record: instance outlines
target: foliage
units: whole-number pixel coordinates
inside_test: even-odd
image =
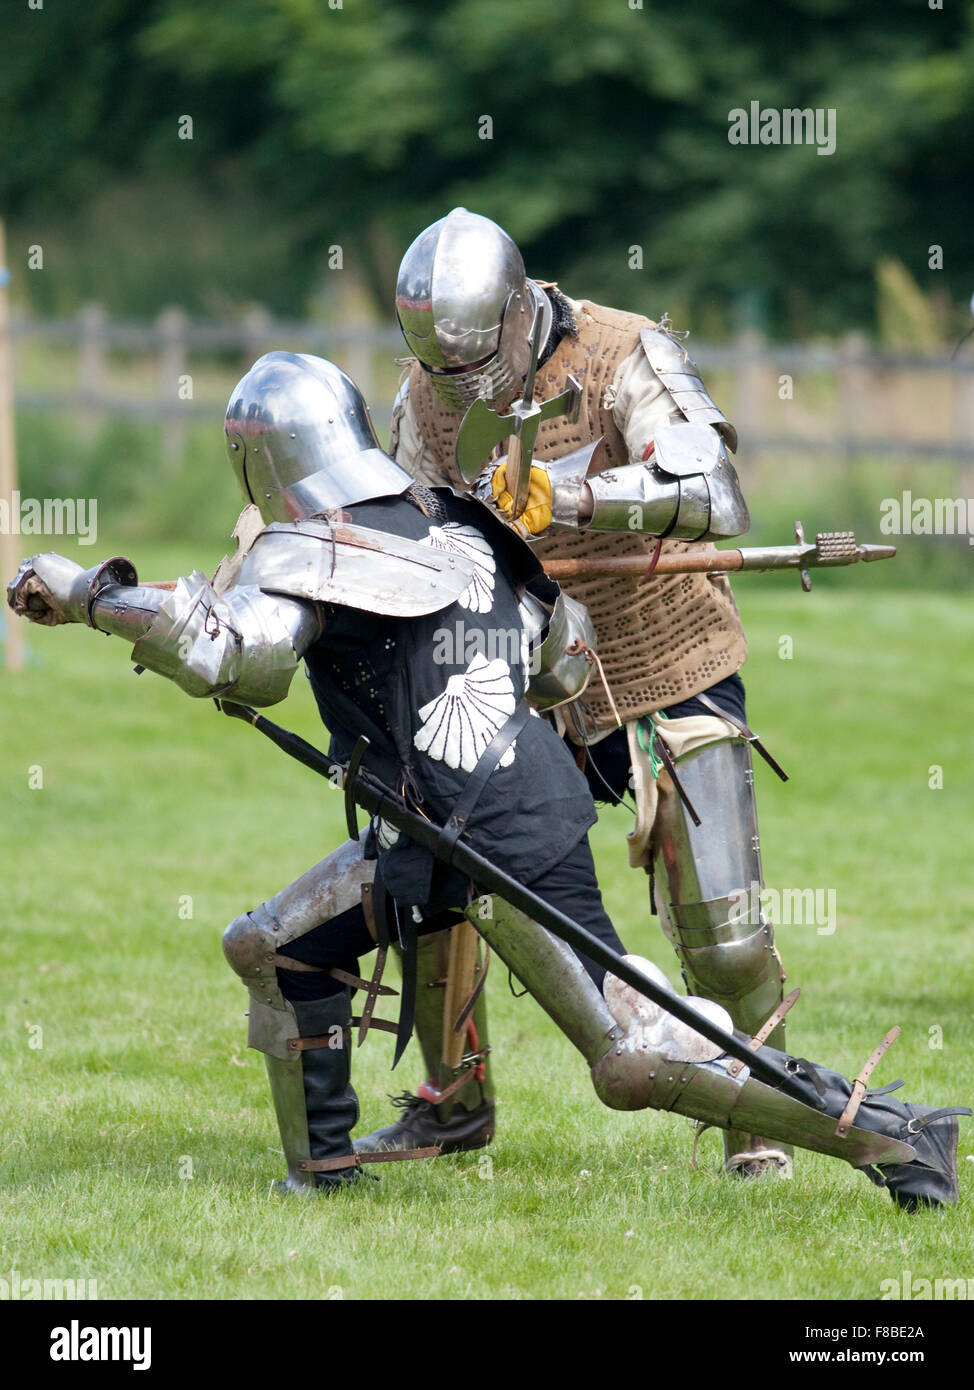
[[[777,5],[701,0],[692,6],[600,0],[425,0],[346,0],[340,8],[307,0],[243,0],[202,6],[195,0],[100,0],[89,5],[6,16],[9,61],[0,94],[6,154],[0,191],[28,242],[50,230],[66,246],[61,269],[71,287],[141,313],[158,308],[165,295],[197,308],[214,296],[262,298],[278,311],[293,311],[321,288],[328,245],[343,244],[385,307],[400,253],[420,227],[459,202],[498,219],[524,247],[530,271],[603,299],[657,312],[663,307],[728,325],[736,312],[797,334],[871,320],[874,310],[873,267],[881,257],[896,257],[925,288],[942,287],[966,302],[974,276],[969,221],[974,152],[969,129],[974,87],[973,0],[934,10],[910,0],[893,0],[878,11],[855,0],[787,0]],[[729,112],[754,100],[766,107],[835,108],[837,148],[827,157],[808,146],[731,146],[727,140]],[[111,266],[128,261],[151,272],[112,280]],[[944,271],[928,270],[928,246],[944,246]],[[194,140],[177,139],[177,120],[193,114]],[[179,297],[163,269],[167,256],[182,276]],[[642,247],[644,271],[629,269],[630,247]],[[116,195],[123,211],[117,237],[109,229]],[[483,115],[493,121],[492,139],[479,139]],[[143,222],[130,216],[136,198],[143,199]]]

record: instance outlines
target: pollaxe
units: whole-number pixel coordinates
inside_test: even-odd
[[[789,1094],[758,1079],[750,1067],[611,972],[575,954],[510,902],[486,896],[449,865],[460,840],[597,938],[601,955],[623,949],[601,903],[587,840],[595,809],[567,746],[526,701],[525,667],[532,640],[555,645],[540,665],[549,682],[542,700],[570,699],[585,661],[584,613],[575,609],[576,637],[556,615],[562,600],[527,547],[477,501],[423,488],[378,449],[364,402],[349,378],[321,359],[275,352],[259,360],[231,397],[226,426],[230,457],[264,524],[241,561],[213,585],[196,573],[167,591],[139,585],[132,563],[117,557],[87,571],[53,554],[27,560],[8,590],[13,609],[41,623],[83,622],[132,641],[134,659],[195,695],[266,706],[282,699],[302,658],[340,760],[364,732],[370,741],[363,767],[436,828],[431,844],[408,838],[390,818],[379,822],[227,930],[224,949],[251,992],[250,1043],[265,1055],[289,1172],[285,1188],[334,1191],[360,1178],[364,1159],[404,1157],[402,1152],[356,1154],[350,1141],[358,1104],[350,1083],[351,989],[364,988],[366,1022],[382,985],[358,978],[358,956],[397,938],[409,962],[419,936],[465,914],[582,1052],[601,1100],[616,1108],[658,1107],[831,1154],[865,1170],[904,1206],[955,1199],[956,1110],[936,1110],[866,1093],[865,1080],[890,1038],[885,1039],[855,1082],[766,1046],[778,1009],[751,1041],[777,1075],[790,1075]],[[462,616],[467,623],[524,628],[524,648],[511,660],[435,663],[429,654],[435,628]],[[732,1020],[720,1005],[698,998],[695,1008],[728,1035]],[[649,963],[637,962],[661,998],[669,987]],[[464,1059],[473,1075],[482,1058]]]

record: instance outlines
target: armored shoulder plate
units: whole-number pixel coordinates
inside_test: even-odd
[[[465,557],[389,533],[352,524],[309,520],[292,523],[274,523],[256,538],[241,568],[238,585],[255,585],[266,592],[336,604],[394,617],[412,617],[434,612],[454,602],[474,577],[474,566]]]
[[[722,438],[710,424],[678,423],[660,428],[656,434],[653,462],[659,470],[672,477],[682,477],[700,474],[709,475],[723,462],[728,462],[727,452]]]
[[[686,349],[663,330],[646,328],[641,331],[640,340],[653,371],[659,378],[689,423],[713,425],[733,453],[737,451],[737,431],[726,419],[707,392],[695,364]]]

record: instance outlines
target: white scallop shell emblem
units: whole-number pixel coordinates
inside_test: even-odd
[[[422,723],[412,742],[418,750],[454,769],[472,771],[491,738],[514,712],[517,703],[509,665],[501,659],[487,660],[478,653],[463,673],[450,677],[443,693],[417,711]],[[506,767],[513,763],[515,744],[511,744],[499,761],[497,767]]]
[[[443,527],[431,526],[428,536],[419,543],[429,544],[432,548],[460,555],[474,564],[474,576],[456,601],[471,612],[486,612],[491,608],[493,600],[495,561],[490,544],[474,526],[448,521]]]
[[[375,817],[372,822],[372,826],[375,833],[378,846],[383,849],[387,850],[393,847],[400,839],[400,831],[383,818]]]

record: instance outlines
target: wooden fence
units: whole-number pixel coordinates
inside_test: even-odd
[[[74,411],[89,429],[107,415],[158,421],[170,437],[167,453],[178,452],[188,422],[219,419],[234,381],[258,355],[274,348],[311,352],[335,359],[360,386],[379,425],[387,418],[395,383],[394,358],[407,355],[404,342],[395,325],[354,325],[339,329],[302,322],[278,321],[259,309],[234,322],[192,320],[177,308],[166,309],[153,323],[111,320],[99,305],[88,305],[74,318],[47,320],[11,317],[16,399],[21,411]],[[766,453],[900,456],[974,464],[974,339],[954,357],[874,350],[863,336],[851,333],[838,342],[820,345],[771,344],[752,331],[723,346],[690,340],[689,347],[715,398],[737,426],[748,454]],[[52,352],[74,354],[74,368],[55,383],[38,378],[45,346]]]

